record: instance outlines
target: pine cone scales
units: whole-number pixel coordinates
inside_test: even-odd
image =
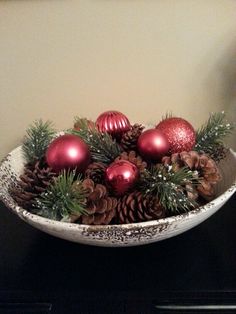
[[[204,154],[200,154],[194,150],[189,152],[184,152],[172,154],[171,156],[167,156],[163,157],[162,162],[166,165],[172,164],[176,170],[184,166],[189,167],[192,171],[196,171],[197,176],[201,179],[200,184],[195,187],[189,186],[191,188],[192,192],[195,196],[195,198],[199,195],[208,200],[214,197],[214,185],[221,180],[221,176],[219,170],[214,160],[209,157],[208,155]]]
[[[147,167],[147,163],[144,161],[142,159],[135,151],[131,151],[129,152],[124,152],[119,155],[121,156],[119,156],[115,159],[116,161],[121,160],[125,160],[129,161],[137,166],[137,168],[141,171],[142,171]]]
[[[159,219],[165,217],[165,212],[164,208],[160,204],[158,199],[150,195],[144,196],[141,192],[135,191],[128,195],[126,195],[120,199],[119,199],[117,207],[117,219],[118,223],[124,224],[138,222],[147,221],[155,219]]]
[[[109,197],[107,190],[105,186],[101,184],[95,184],[93,180],[89,179],[85,179],[83,182],[83,187],[88,191],[87,204],[86,210],[88,214],[80,216],[80,220],[82,224],[95,225],[105,225],[109,224],[115,215],[115,210],[117,203],[117,199],[113,197]]]
[[[137,143],[138,139],[142,132],[144,128],[144,126],[140,124],[134,124],[129,131],[125,132],[122,137],[121,141],[121,145],[125,151],[136,150],[137,148]]]
[[[91,179],[96,183],[102,183],[104,181],[104,177],[106,168],[106,165],[101,162],[94,162],[90,164],[89,165],[85,173],[85,177]]]
[[[26,209],[30,209],[35,198],[40,194],[45,191],[47,187],[48,187],[52,180],[56,175],[52,170],[52,169],[45,164],[38,160],[35,164],[26,166],[22,175],[20,175],[19,180],[16,187],[11,190],[12,197],[14,198],[19,205]]]

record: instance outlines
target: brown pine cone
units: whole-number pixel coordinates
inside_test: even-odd
[[[43,161],[38,161],[33,164],[28,164],[25,166],[24,173],[20,176],[18,181],[16,187],[11,189],[11,194],[17,203],[24,208],[29,209],[31,208],[35,198],[40,194],[45,191],[47,187],[48,187],[52,180],[56,175],[48,165]]]
[[[106,167],[106,165],[101,162],[92,162],[88,167],[85,173],[85,177],[91,179],[96,183],[102,183],[104,182],[104,178]]]
[[[165,217],[165,210],[160,204],[159,200],[151,195],[145,196],[139,191],[136,191],[124,196],[118,200],[117,210],[117,214],[116,218],[118,223],[123,224],[153,220],[158,219]]]
[[[137,143],[138,139],[142,132],[144,128],[144,126],[140,124],[134,124],[129,131],[125,132],[122,136],[121,143],[121,145],[125,151],[136,150],[137,150]]]
[[[93,180],[89,179],[85,179],[82,184],[84,188],[88,192],[86,209],[87,213],[79,217],[79,222],[83,224],[92,225],[105,225],[109,224],[115,215],[115,209],[117,205],[117,199],[113,197],[108,196],[107,190],[105,186],[101,184],[95,184]],[[75,217],[72,217],[72,221],[76,221]]]
[[[197,196],[199,195],[203,197],[204,199],[209,200],[214,198],[214,185],[221,180],[221,176],[219,170],[214,160],[207,155],[203,153],[201,154],[195,151],[185,152],[186,151],[179,153],[175,153],[170,156],[166,156],[162,158],[162,162],[166,165],[171,164],[173,165],[176,171],[180,168],[185,166],[189,167],[192,171],[196,171],[197,178],[200,178],[200,184],[195,187],[190,185],[188,186],[192,191],[193,195]]]
[[[139,170],[142,171],[147,167],[147,163],[144,161],[142,159],[135,151],[130,151],[128,152],[124,152],[119,155],[121,156],[119,156],[115,159],[116,161],[121,160],[127,160],[136,165]]]

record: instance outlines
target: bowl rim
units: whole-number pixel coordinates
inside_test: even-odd
[[[93,232],[94,231],[103,231],[113,229],[129,229],[129,230],[154,226],[166,224],[171,224],[180,220],[186,220],[190,219],[194,216],[197,216],[210,209],[216,205],[228,199],[233,195],[236,190],[236,178],[233,183],[222,193],[217,197],[211,201],[204,205],[200,206],[193,210],[173,216],[148,221],[125,224],[99,225],[94,225],[78,224],[70,222],[53,220],[45,217],[34,214],[25,209],[17,204],[15,200],[11,196],[11,202],[7,201],[3,194],[0,191],[0,199],[6,207],[10,209],[18,216],[23,220],[28,222],[31,221],[36,223],[40,225],[46,225],[51,224],[55,227],[57,226],[62,228],[71,230],[72,229],[76,230],[81,229]],[[21,150],[22,145],[20,145],[7,154],[0,162],[0,172],[3,165],[7,161],[8,157],[12,157],[16,151]],[[230,147],[229,152],[236,160],[236,153]]]

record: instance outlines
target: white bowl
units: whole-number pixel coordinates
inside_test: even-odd
[[[2,160],[0,167],[0,181],[1,185],[0,198],[3,202],[8,207],[23,220],[33,226],[51,235],[71,241],[91,245],[112,247],[125,246],[133,246],[146,244],[166,239],[182,233],[201,223],[213,214],[232,196],[236,189],[236,155],[231,149],[225,159],[221,161],[219,166],[223,177],[222,181],[217,185],[216,190],[217,198],[205,205],[185,214],[147,222],[119,225],[97,226],[93,226],[55,221],[51,220],[32,214],[26,210],[18,206],[9,193],[9,187],[19,176],[23,172],[24,160],[21,147],[17,147]]]

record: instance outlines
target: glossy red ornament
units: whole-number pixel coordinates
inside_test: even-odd
[[[110,134],[113,137],[119,138],[123,133],[129,130],[131,126],[129,121],[127,117],[122,113],[117,111],[107,111],[101,114],[100,114],[96,121],[96,125],[99,131],[102,132],[106,132]]]
[[[110,187],[117,196],[121,196],[122,195],[134,186],[134,185],[137,181],[139,177],[139,172],[137,166],[132,163],[128,161],[124,160],[120,160],[112,163],[106,170],[105,177],[107,185]]]
[[[90,161],[90,152],[88,147],[86,143],[82,139],[74,135],[66,134],[61,136],[60,136],[53,140],[50,144],[46,152],[46,160],[49,166],[57,173],[64,169],[68,170],[69,169],[75,169],[79,172],[83,172],[86,168]]]
[[[175,117],[171,117],[173,118],[168,118],[160,122],[155,128],[163,132],[166,136],[170,144],[170,149],[171,153],[175,153],[185,151],[191,151],[195,145],[196,141],[196,134],[194,129],[192,125],[187,121],[181,118]]]
[[[141,156],[146,160],[155,162],[161,159],[164,155],[168,153],[170,145],[165,135],[160,131],[156,129],[149,129],[145,131],[140,135],[137,145],[138,149],[138,150]]]

